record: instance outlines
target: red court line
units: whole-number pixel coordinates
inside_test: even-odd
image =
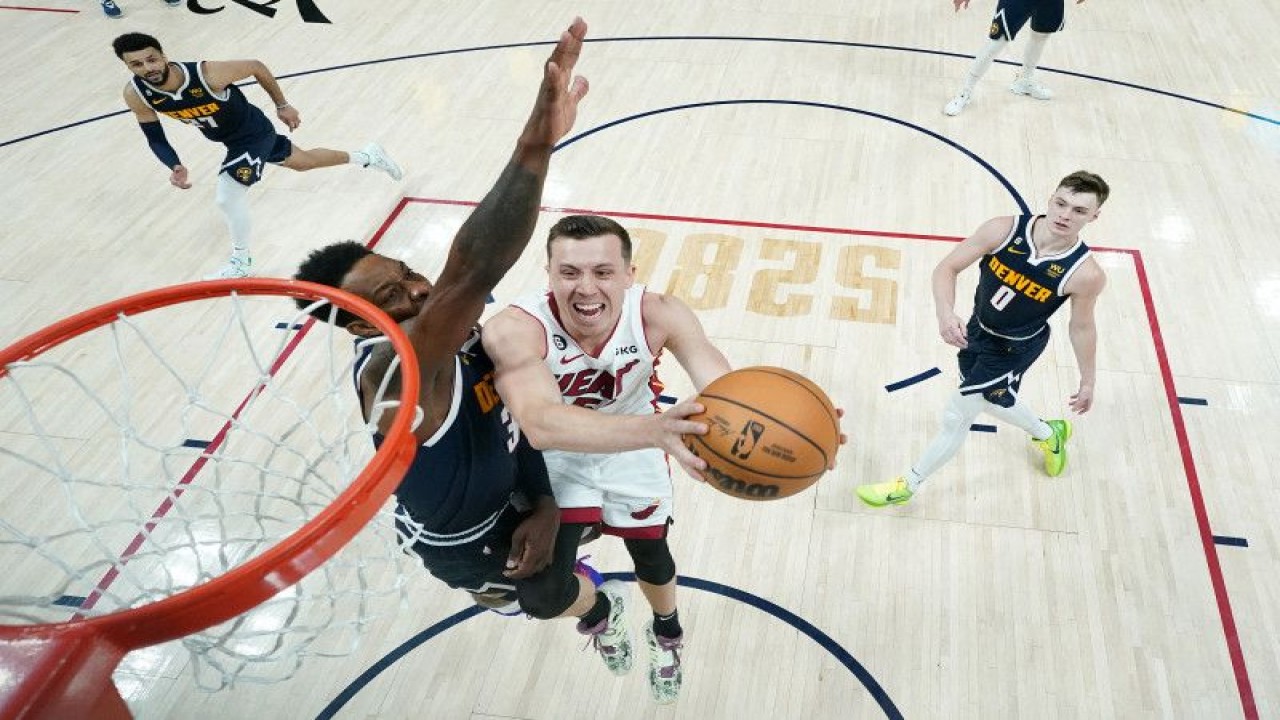
[[[1135,270],[1141,291],[1161,373],[1195,515],[1210,576],[1245,717],[1249,720],[1256,720],[1259,716],[1235,622],[1225,581],[1221,569],[1199,481],[1192,450],[1174,383],[1173,377],[1141,253],[1136,250],[1129,250],[1134,262]]]
[[[1140,251],[1133,249],[1090,246],[1094,251],[1130,254],[1143,299],[1149,327],[1178,444],[1188,488],[1244,714],[1246,720],[1257,720],[1259,716],[1226,585],[1221,569],[1191,447],[1147,275]],[[542,207],[542,211],[575,214],[600,214],[614,217],[684,222],[848,235],[868,236],[914,240],[957,242],[964,238],[952,236],[892,232],[672,215],[569,208]],[[410,197],[396,208],[395,215],[399,214],[406,202],[459,206],[476,206],[476,202]],[[385,223],[380,233],[390,224]]]
[[[81,10],[72,9],[18,6],[0,5],[0,9],[16,10],[21,11],[43,12],[62,13],[79,13]]]

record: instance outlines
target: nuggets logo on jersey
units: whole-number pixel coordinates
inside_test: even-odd
[[[1050,290],[1031,280],[1027,275],[1014,271],[1004,264],[992,254],[989,259],[987,266],[989,270],[1007,286],[1016,290],[1031,299],[1042,303],[1047,301],[1054,294]]]
[[[245,97],[243,92],[234,84],[227,85],[220,94],[214,92],[205,79],[199,62],[172,63],[183,80],[176,90],[170,91],[151,85],[139,77],[132,78],[133,86],[140,96],[146,99],[156,112],[197,127],[209,139],[230,145],[256,138],[275,136],[274,128],[264,114]]]
[[[494,372],[488,372],[481,377],[477,382],[473,384],[473,392],[483,413],[487,413],[495,407],[500,401],[494,385]]]
[[[1075,270],[1089,255],[1089,247],[1079,240],[1069,247],[1047,255],[1037,246],[1034,237],[1034,227],[1044,216],[1027,216],[1016,217],[1008,236],[1002,244],[982,259],[974,304],[975,316],[983,329],[1002,338],[1013,340],[1027,339],[1043,331],[1049,318],[1069,297],[1063,292]]]

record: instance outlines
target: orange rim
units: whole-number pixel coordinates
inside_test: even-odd
[[[411,427],[414,413],[397,413],[385,440],[363,471],[332,503],[302,527],[259,556],[210,581],[154,603],[93,618],[20,626],[0,624],[0,641],[39,639],[64,633],[69,625],[76,625],[77,630],[129,650],[172,640],[230,620],[292,585],[336,553],[375,515],[397,486],[414,457],[416,446]],[[345,291],[305,281],[265,278],[246,278],[189,283],[158,289],[119,299],[64,319],[0,351],[0,378],[6,374],[8,364],[28,360],[78,335],[113,322],[120,317],[193,300],[234,295],[266,295],[325,300],[370,322],[389,338],[402,366],[401,407],[417,406],[419,375],[416,355],[404,331],[375,305]],[[299,341],[316,321],[310,317],[293,342]],[[279,360],[270,370],[273,375],[282,364]]]

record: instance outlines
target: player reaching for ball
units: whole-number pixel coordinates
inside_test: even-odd
[[[561,538],[574,539],[593,528],[623,538],[634,563],[637,580],[654,614],[645,632],[649,653],[649,682],[655,701],[674,702],[680,690],[683,633],[676,604],[676,566],[666,539],[672,514],[672,486],[666,453],[695,473],[706,466],[669,433],[655,438],[651,429],[661,385],[654,370],[663,349],[670,349],[699,390],[731,369],[723,354],[711,344],[695,314],[679,298],[647,291],[635,282],[629,234],[620,224],[599,215],[565,216],[551,228],[547,243],[549,291],[518,301],[485,324],[484,346],[496,365],[496,388],[531,443],[543,450],[553,491],[561,511]],[[603,597],[578,588],[572,574],[576,544],[558,541],[552,566],[566,581],[563,594],[542,611],[548,618],[567,614],[580,617],[579,631],[591,635],[611,671],[620,675],[631,669],[631,643],[625,620],[625,585],[605,582]]]
[[[935,269],[932,282],[940,335],[945,342],[959,348],[960,386],[944,412],[942,428],[907,474],[885,482],[859,486],[855,491],[865,503],[877,507],[910,501],[926,477],[954,456],[966,438],[974,418],[983,411],[1025,430],[1044,454],[1046,474],[1057,477],[1067,462],[1066,444],[1073,430],[1067,419],[1042,420],[1017,397],[1022,377],[1049,343],[1049,317],[1071,299],[1069,337],[1079,365],[1080,382],[1069,408],[1080,414],[1091,408],[1096,374],[1096,345],[1095,302],[1105,286],[1105,274],[1079,235],[1084,226],[1096,219],[1110,192],[1105,180],[1091,172],[1079,171],[1062,178],[1050,198],[1047,214],[997,217],[987,221],[946,256]],[[954,311],[957,274],[980,260],[980,274],[971,318],[965,326]]]

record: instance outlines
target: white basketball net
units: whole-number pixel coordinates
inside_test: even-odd
[[[119,319],[8,369],[0,384],[0,624],[52,623],[144,605],[206,582],[260,554],[306,523],[343,491],[372,457],[371,427],[362,420],[353,388],[353,335],[320,321],[304,333],[305,312],[291,312],[292,298],[232,294],[228,297],[196,300]],[[364,626],[378,613],[395,612],[415,563],[402,550],[389,503],[344,550],[296,585],[232,621],[181,640],[191,654],[198,686],[214,690],[238,681],[279,681],[292,676],[306,655],[345,655],[353,650]]]

